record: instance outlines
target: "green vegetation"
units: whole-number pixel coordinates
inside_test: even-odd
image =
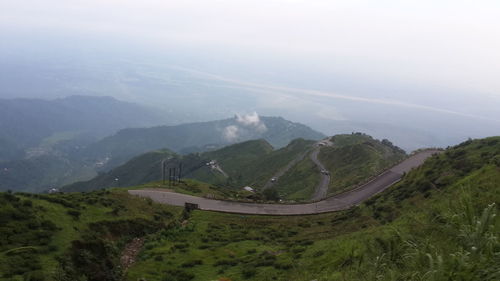
[[[70,161],[65,157],[57,155],[52,155],[48,154],[32,158],[12,161],[5,163],[0,163],[0,190],[19,189],[22,185],[22,190],[26,192],[41,192],[50,188],[63,185],[80,180],[95,176],[97,174],[92,167],[76,161]]]
[[[152,152],[141,155],[120,166],[89,181],[76,183],[65,187],[65,191],[81,191],[92,190],[114,186],[136,186],[161,179],[161,162],[165,159],[169,159],[169,165],[177,167],[181,162],[183,169],[183,178],[188,178],[211,184],[223,190],[231,189],[240,190],[245,186],[250,186],[257,190],[261,189],[275,174],[284,169],[291,163],[293,164],[273,186],[283,199],[304,201],[309,200],[320,179],[320,171],[309,156],[315,142],[310,140],[296,139],[287,146],[277,150],[273,150],[272,146],[264,140],[256,140],[243,142],[205,153],[195,153],[183,156],[177,155],[170,151],[166,150]],[[330,138],[335,145],[321,148],[319,159],[331,173],[330,193],[338,193],[363,182],[372,177],[406,157],[405,152],[394,146],[387,140],[379,141],[363,134],[358,133],[350,135],[340,135]],[[213,160],[216,162],[216,166],[206,164]],[[255,195],[255,199],[262,199],[260,195]]]
[[[406,153],[387,140],[378,141],[367,135],[358,133],[347,135],[337,135],[331,138],[333,146],[327,147],[323,147],[319,155],[320,160],[330,172],[331,177],[329,194],[336,194],[347,190],[359,184],[364,182],[368,179],[379,174],[383,171],[392,166],[406,157]]]
[[[95,158],[90,158],[80,154],[87,145],[120,129],[128,127],[149,126],[168,120],[164,114],[160,115],[149,108],[117,100],[110,97],[72,96],[54,100],[32,99],[0,99],[0,191],[5,191],[9,189],[18,191],[41,192],[52,187],[57,187],[77,181],[92,178],[97,174],[94,165],[98,159],[103,159],[106,155]]]
[[[465,142],[429,159],[423,166],[410,172],[402,181],[359,206],[346,211],[319,215],[282,217],[238,215],[199,211],[184,211],[180,208],[158,205],[149,200],[130,196],[122,189],[84,193],[43,195],[0,193],[0,233],[4,239],[0,242],[0,280],[107,280],[153,281],[176,280],[289,280],[293,281],[372,280],[471,280],[500,280],[500,217],[496,215],[500,198],[500,137]],[[198,183],[193,182],[176,187],[195,194],[211,192],[211,186]],[[123,263],[128,254],[127,250],[134,241],[145,241],[136,244],[140,252],[135,263]]]
[[[122,191],[98,191],[89,193],[41,195],[24,193],[20,194],[0,193],[0,234],[2,238],[0,242],[0,280],[80,280],[84,277],[88,280],[121,280],[120,263],[121,248],[130,239],[158,231],[174,221],[180,214],[179,208],[154,204],[150,201],[135,198]]]
[[[120,166],[114,169],[109,172],[100,174],[92,180],[74,183],[63,188],[66,191],[87,191],[110,187],[131,186],[159,180],[162,177],[161,172],[161,164],[163,160],[177,156],[172,152],[168,150],[161,150],[144,154],[136,157],[130,161],[125,165]]]
[[[265,183],[270,180],[275,173],[286,166],[292,161],[306,152],[311,148],[314,141],[300,139],[296,139],[287,146],[277,150],[261,150],[262,152],[258,154],[248,149],[241,149],[232,153],[224,155],[220,155],[218,151],[207,153],[210,158],[217,159],[221,166],[230,176],[227,180],[226,186],[235,187],[241,187],[247,185],[258,188],[264,186]],[[259,156],[251,158],[246,156],[247,162],[239,156],[241,154],[249,154]]]
[[[320,172],[317,166],[311,161],[309,155],[295,165],[276,182],[273,186],[280,193],[281,197],[289,200],[306,201],[310,199],[314,191],[320,180]]]
[[[244,185],[261,186],[271,178],[273,174],[310,148],[314,142],[301,139],[293,140],[288,146],[274,151],[272,146],[264,140],[249,141],[229,146],[218,150],[202,153],[195,153],[184,156],[179,156],[167,150],[150,152],[134,158],[125,164],[98,176],[90,181],[75,183],[64,188],[67,191],[85,191],[114,186],[134,186],[161,179],[161,162],[169,158],[168,165],[176,168],[182,162],[182,172],[183,178],[188,178],[212,184],[222,188],[233,188],[241,189]],[[227,177],[219,171],[205,165],[212,160],[216,161],[219,167],[226,173]]]
[[[273,148],[266,140],[254,140],[232,145],[218,150],[201,154],[200,157],[202,160],[202,166],[198,169],[193,169],[187,173],[187,177],[197,179],[219,185],[236,187],[243,184],[246,184],[244,178],[248,178],[254,175],[246,173],[244,171],[250,163],[257,161],[263,157],[273,152]],[[230,178],[225,178],[220,172],[214,171],[209,167],[204,164],[214,159],[221,168]]]
[[[75,139],[84,132],[82,131],[77,130],[75,131],[66,131],[56,132],[49,136],[41,140],[40,145],[42,147],[50,147],[62,142],[67,141],[69,141]]]
[[[253,194],[253,193],[246,191],[220,187],[209,184],[195,180],[189,179],[184,179],[180,182],[176,182],[170,185],[167,180],[164,185],[161,181],[148,183],[143,185],[133,186],[125,188],[126,190],[149,189],[156,189],[160,188],[169,191],[173,191],[179,193],[191,195],[199,197],[205,197],[215,199],[243,199]],[[121,188],[116,188],[112,190],[124,190]]]
[[[342,212],[300,217],[247,216],[195,211],[182,227],[163,231],[149,238],[138,262],[128,271],[127,280],[208,280],[294,280],[298,281],[327,280],[496,280],[500,277],[500,246],[498,234],[500,230],[500,219],[495,214],[498,208],[494,203],[500,200],[500,160],[500,138],[491,138],[463,144],[431,159],[422,167],[413,171],[401,182],[358,207]]]
[[[162,126],[147,128],[125,129],[90,146],[85,150],[85,155],[90,155],[96,158],[102,158],[106,156],[112,157],[108,167],[115,167],[122,164],[136,156],[154,150],[167,148],[177,153],[185,154],[206,151],[211,148],[217,148],[237,142],[259,139],[264,139],[277,149],[283,147],[293,140],[299,138],[318,140],[325,136],[302,124],[291,122],[280,117],[260,117],[261,122],[266,126],[267,130],[259,130],[252,126],[246,126],[238,122],[238,118],[234,118],[198,123],[183,124],[175,126]],[[224,129],[230,126],[238,127],[238,139],[228,140],[224,134]]]

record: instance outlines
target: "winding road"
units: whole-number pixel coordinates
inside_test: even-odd
[[[319,161],[318,157],[321,147],[318,146],[311,154],[310,157],[311,159],[319,169],[320,170],[320,174],[321,176],[320,181],[317,186],[314,193],[311,198],[312,201],[317,201],[322,199],[326,197],[329,187],[330,180],[330,176],[329,172],[323,173],[323,171],[327,171],[326,167]]]
[[[384,190],[400,180],[404,174],[421,165],[428,158],[434,154],[439,153],[439,150],[426,150],[413,155],[399,164],[386,171],[371,181],[353,190],[327,198],[323,200],[313,203],[299,204],[277,204],[245,203],[241,202],[217,200],[198,197],[156,189],[130,190],[128,192],[133,195],[150,198],[155,202],[177,206],[183,206],[187,203],[197,204],[199,209],[203,210],[244,214],[267,215],[303,215],[314,214],[345,210],[359,204],[363,201]]]
[[[320,181],[316,187],[314,192],[311,198],[312,201],[318,201],[326,197],[329,188],[330,178],[330,173],[322,173],[327,170],[324,165],[319,161],[318,156],[320,152],[321,147],[320,142],[324,145],[333,145],[330,141],[326,140],[322,140],[314,145],[314,149],[310,149],[301,154],[293,160],[286,166],[275,174],[273,177],[273,179],[277,180],[286,173],[294,166],[305,158],[307,154],[310,154],[310,158],[317,167],[320,174]],[[271,178],[264,186],[263,189],[267,189],[274,185],[274,183]]]

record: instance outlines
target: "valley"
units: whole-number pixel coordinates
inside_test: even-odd
[[[61,194],[0,193],[0,218],[2,225],[0,232],[4,238],[0,245],[0,280],[75,280],[82,277],[91,280],[270,280],[310,281],[312,277],[318,280],[362,280],[377,278],[423,278],[432,274],[438,281],[447,276],[461,280],[495,280],[499,275],[498,242],[495,238],[500,228],[496,204],[500,195],[498,185],[500,173],[500,139],[497,137],[467,141],[430,157],[435,151],[421,152],[393,167],[386,180],[385,188],[396,180],[402,179],[383,191],[364,187],[371,194],[360,201],[356,196],[336,195],[331,203],[345,200],[338,211],[319,214],[286,216],[224,213],[201,210],[189,210],[182,207],[156,203],[152,200],[129,194],[139,190],[146,191],[157,184],[150,183],[143,186]],[[185,185],[172,186],[177,193],[183,188],[193,195],[222,190],[187,179]],[[122,270],[119,266],[123,249],[128,249],[138,238],[144,244],[132,263]],[[448,256],[437,269],[428,256],[435,260]],[[480,223],[486,227],[480,232],[475,231]],[[464,260],[459,257],[461,253],[471,257]],[[236,196],[232,192],[221,196]],[[472,245],[478,249],[471,252]]]
[[[130,103],[123,102],[107,97],[69,97],[50,101],[33,99],[0,100],[0,108],[9,109],[0,113],[0,190],[10,190],[36,192],[41,192],[71,184],[75,182],[88,180],[119,166],[138,156],[155,150],[168,149],[182,155],[214,150],[243,141],[264,138],[277,148],[283,147],[296,138],[319,140],[325,136],[304,125],[292,122],[279,117],[261,117],[254,114],[237,116],[228,119],[206,122],[182,124],[173,126],[151,126],[172,122],[168,115],[164,115],[157,110]],[[14,126],[8,121],[15,119],[18,124]],[[36,112],[45,116],[38,120]],[[59,118],[66,121],[58,124]]]
[[[160,1],[116,0],[36,1],[0,0],[0,281],[500,281],[500,54],[500,1],[420,1],[178,0]]]

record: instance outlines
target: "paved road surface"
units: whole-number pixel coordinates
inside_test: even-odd
[[[384,190],[401,179],[404,173],[409,171],[413,168],[420,166],[427,158],[440,151],[430,150],[418,153],[410,157],[401,163],[390,169],[366,184],[354,190],[331,197],[315,203],[299,204],[270,204],[246,203],[226,201],[209,199],[182,194],[159,190],[129,190],[130,194],[151,198],[155,202],[178,206],[183,206],[187,203],[192,203],[197,204],[201,210],[217,211],[222,212],[248,214],[271,215],[300,215],[313,214],[344,210],[356,205],[376,194]]]
[[[327,171],[323,164],[319,161],[318,156],[319,153],[321,148],[319,147],[318,147],[311,153],[310,157],[311,159],[316,165],[319,169],[321,178],[319,183],[315,190],[315,191],[311,198],[312,201],[317,201],[322,199],[326,197],[329,188],[330,178],[330,174],[325,174],[321,173],[322,170]]]

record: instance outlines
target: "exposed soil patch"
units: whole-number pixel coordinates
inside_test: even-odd
[[[128,243],[122,253],[120,260],[121,265],[124,271],[126,271],[135,263],[137,256],[142,248],[144,244],[144,238],[135,238],[129,243]]]

